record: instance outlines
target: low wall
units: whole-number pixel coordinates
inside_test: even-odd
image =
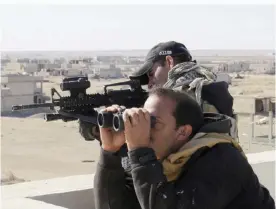
[[[94,209],[93,188],[93,182],[94,174],[90,175],[86,175],[70,176],[62,178],[58,178],[45,180],[28,182],[9,185],[1,186],[2,194],[2,209],[20,209],[24,208],[33,209],[73,209]],[[249,161],[259,178],[260,182],[268,188],[272,196],[275,198],[275,151],[267,151],[265,152],[248,154],[247,156]]]

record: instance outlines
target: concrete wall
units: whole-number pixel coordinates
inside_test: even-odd
[[[1,112],[7,112],[12,111],[12,106],[15,105],[23,105],[30,104],[34,103],[34,95],[32,94],[30,95],[24,95],[12,96],[8,96],[2,97],[1,95]]]
[[[240,95],[233,95],[234,99],[234,101],[233,108],[236,113],[245,114],[253,114],[268,113],[270,109],[274,110],[275,112],[275,102],[272,102],[276,99],[273,97],[259,97]]]
[[[245,114],[251,114],[255,113],[255,98],[252,96],[246,96],[234,95],[234,101],[233,108],[236,113]],[[245,104],[247,105],[244,105]]]
[[[33,209],[41,208],[54,209],[94,209],[93,186],[93,182],[94,174],[89,175],[69,176],[68,177],[21,183],[10,185],[2,186],[2,201],[3,209],[20,209],[24,208]],[[262,184],[268,188],[273,198],[275,199],[275,151],[268,151],[266,152],[249,154],[247,155],[249,162],[252,166]]]
[[[8,89],[9,87],[12,94],[13,95],[20,95],[29,94],[33,94],[36,88],[36,84],[35,83],[21,82],[22,83],[18,82],[20,83],[10,83],[6,84],[6,86]]]

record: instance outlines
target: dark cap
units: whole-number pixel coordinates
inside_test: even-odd
[[[169,56],[176,56],[180,55],[187,56],[187,61],[192,61],[192,57],[187,49],[184,44],[178,42],[172,41],[168,41],[170,42],[163,42],[156,45],[149,51],[145,59],[145,63],[138,70],[133,72],[134,73],[128,77],[133,78],[135,78],[142,79],[144,82],[141,83],[145,83],[145,75],[147,73],[152,69],[153,65],[156,61],[162,60],[164,57]]]

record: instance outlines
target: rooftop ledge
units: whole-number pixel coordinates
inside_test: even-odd
[[[94,204],[93,195],[93,185],[94,173],[89,175],[80,175],[49,179],[36,181],[26,182],[10,185],[1,186],[2,203],[3,209],[20,209],[28,207],[28,209],[93,209]],[[275,197],[275,164],[274,166],[275,158],[275,151],[266,151],[264,152],[247,154],[248,160],[257,174],[261,183],[268,187],[273,197]]]

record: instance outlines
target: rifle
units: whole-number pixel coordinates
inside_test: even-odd
[[[57,112],[53,114],[45,114],[43,118],[47,121],[61,120],[65,122],[77,120],[90,124],[98,125],[97,117],[98,113],[94,108],[98,108],[104,106],[109,106],[115,104],[121,105],[127,108],[138,107],[143,105],[148,96],[148,92],[142,88],[139,81],[131,79],[132,80],[110,84],[104,86],[104,93],[102,94],[98,93],[94,94],[87,94],[86,90],[91,86],[87,76],[79,76],[77,77],[68,77],[63,79],[60,85],[60,89],[63,91],[69,91],[71,96],[63,96],[54,88],[51,89],[51,103],[37,104],[22,105],[18,105],[12,106],[12,110],[15,111],[27,109],[44,107],[48,107],[52,110]],[[113,86],[121,86],[123,85],[127,85],[131,88],[120,90],[109,90],[106,88]],[[59,98],[54,98],[56,94]]]

